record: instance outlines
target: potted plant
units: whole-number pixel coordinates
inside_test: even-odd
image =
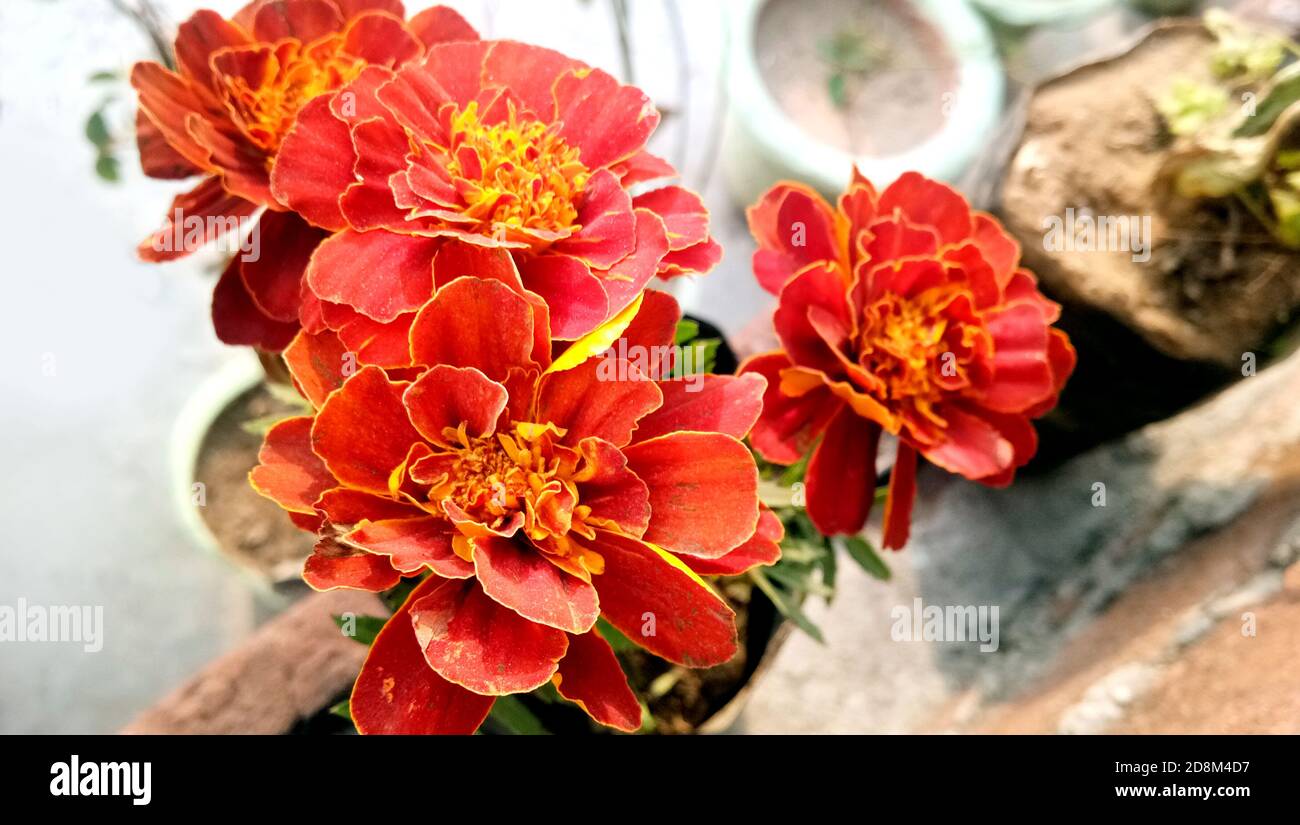
[[[841,189],[844,171],[855,164],[874,180],[892,180],[908,169],[945,179],[955,179],[973,158],[997,121],[1002,104],[1003,76],[992,39],[985,24],[965,5],[938,1],[861,3],[854,0],[820,0],[811,4],[794,0],[742,0],[729,8],[729,41],[726,65],[730,109],[724,140],[724,171],[736,204],[748,205],[778,179],[802,180],[828,195]]]

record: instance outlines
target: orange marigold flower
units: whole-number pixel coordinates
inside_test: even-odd
[[[653,654],[686,666],[710,666],[730,659],[738,644],[733,612],[698,576],[737,573],[778,559],[781,522],[759,505],[755,462],[741,441],[757,419],[766,383],[760,376],[705,376],[699,385],[649,377],[630,353],[663,353],[672,342],[680,311],[671,297],[651,290],[592,338],[573,343],[553,360],[546,307],[529,299],[518,281],[466,276],[449,281],[418,311],[409,335],[416,368],[397,375],[369,365],[347,377],[338,367],[345,345],[331,332],[301,336],[286,358],[298,385],[318,409],[313,415],[285,420],[269,431],[251,482],[320,538],[303,574],[312,587],[385,590],[405,576],[427,575],[378,636],[354,688],[351,713],[361,732],[468,733],[482,723],[496,696],[529,691],[550,681],[600,723],[630,731],[639,728],[641,712],[609,645],[594,627],[599,615]],[[594,355],[621,331],[626,346]],[[477,248],[482,254],[511,260],[506,250]]]
[[[431,297],[430,269],[449,269],[452,277],[470,272],[440,253],[449,240],[509,250],[527,291],[549,305],[550,335],[573,341],[625,308],[652,278],[707,271],[720,259],[721,249],[709,236],[707,212],[698,196],[678,186],[663,186],[634,196],[629,189],[676,175],[671,165],[643,150],[660,118],[645,93],[555,51],[510,41],[444,43],[429,50],[426,58],[396,71],[369,68],[339,92],[309,103],[286,138],[271,176],[274,194],[314,224],[335,233],[322,244],[306,275],[309,297],[301,320],[307,330],[335,329],[363,363],[395,368],[412,363],[405,339],[418,309]]]
[[[772,462],[792,465],[812,449],[806,477],[807,510],[817,529],[828,535],[857,533],[864,526],[874,497],[876,452],[882,430],[898,436],[898,455],[891,477],[885,514],[884,547],[901,549],[908,537],[918,454],[949,471],[992,486],[1005,486],[1036,451],[1037,437],[1030,420],[1051,410],[1077,359],[1066,334],[1052,327],[1060,308],[1042,295],[1031,272],[1018,267],[1020,248],[991,215],[972,211],[961,195],[942,184],[909,172],[880,194],[855,169],[853,182],[833,210],[819,195],[797,184],[778,184],[748,211],[751,230],[759,244],[752,263],[761,286],[780,296],[774,322],[783,350],[752,357],[740,370],[769,378],[764,410],[750,440],[758,453]]]
[[[162,228],[138,247],[141,258],[156,262],[180,258],[206,243],[247,229],[245,223],[265,207],[256,228],[260,254],[234,257],[214,292],[213,317],[218,336],[227,343],[280,351],[299,329],[302,276],[311,253],[326,234],[288,210],[271,192],[270,171],[282,143],[305,104],[356,79],[367,66],[395,68],[424,55],[427,46],[446,41],[478,39],[472,27],[447,7],[433,7],[405,23],[401,0],[253,0],[228,21],[211,10],[200,10],[179,27],[175,43],[177,72],[151,61],[135,64],[130,78],[139,95],[137,135],[143,169],[148,176],[169,179],[205,176],[195,188],[177,197]]]

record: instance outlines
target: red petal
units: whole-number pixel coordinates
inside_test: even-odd
[[[206,171],[216,171],[208,162],[208,152],[188,133],[187,122],[191,115],[204,112],[204,105],[188,84],[176,74],[153,62],[138,62],[133,66],[130,77],[131,84],[138,94],[140,108],[163,136],[169,146],[197,168]]]
[[[293,339],[300,328],[296,322],[285,323],[277,321],[264,314],[254,303],[241,278],[239,257],[235,257],[219,279],[213,295],[212,316],[217,337],[224,343],[234,346],[252,346],[268,352],[282,351]]]
[[[622,85],[610,75],[598,69],[590,69],[581,74],[571,71],[560,76],[554,83],[554,98],[556,105],[556,118],[561,124],[560,134],[570,145],[578,148],[583,162],[588,168],[604,167],[628,158],[643,147],[659,121],[659,115],[649,98],[638,88]]]
[[[729,436],[709,433],[676,433],[632,445],[624,450],[629,466],[648,486],[653,519],[643,538],[668,550],[708,558],[718,558],[751,537],[759,512],[757,492],[758,474],[751,455],[741,442]]]
[[[629,188],[638,184],[675,177],[677,172],[670,162],[643,150],[609,168],[619,176],[620,181],[625,188]]]
[[[949,471],[975,480],[997,475],[1013,465],[1015,454],[1014,445],[1000,434],[998,430],[986,420],[955,407],[946,406],[937,411],[949,424],[944,430],[944,443],[925,449],[924,454],[927,459]]]
[[[411,330],[412,355],[415,363],[428,365],[439,364],[476,368],[495,381],[503,381],[512,367],[531,366],[534,341],[533,310],[526,300],[499,281],[464,276],[441,288],[434,297],[419,313]]]
[[[340,487],[326,492],[317,500],[317,508],[335,526],[344,527],[367,521],[415,518],[426,514],[423,511],[411,504],[385,497],[374,495],[353,489]]]
[[[398,234],[386,231],[358,232],[346,230],[332,236],[320,244],[307,271],[308,281],[314,293],[323,301],[347,305],[375,321],[389,322],[406,312],[415,310],[428,301],[433,292],[432,260],[437,247],[437,240]]]
[[[354,312],[338,329],[339,338],[349,350],[355,352],[358,363],[390,368],[402,368],[411,366],[409,333],[415,317],[414,311],[400,315],[391,323],[381,323]]]
[[[489,436],[495,429],[496,421],[506,407],[508,396],[506,388],[489,379],[476,369],[451,367],[440,363],[421,375],[406,391],[404,401],[413,425],[426,439],[435,443],[446,444],[443,428],[455,428],[466,422],[468,434],[473,437]]]
[[[329,394],[341,387],[354,365],[348,358],[349,353],[337,336],[330,330],[313,335],[301,330],[284,352],[284,359],[299,391],[317,408],[323,405]]]
[[[666,376],[671,372],[671,352],[668,348],[674,343],[678,323],[681,318],[681,310],[676,300],[669,294],[653,290],[645,290],[641,307],[621,337],[626,346],[625,352],[644,351],[650,355],[648,377],[656,379]]]
[[[662,394],[654,382],[645,379],[634,364],[607,356],[596,356],[572,369],[545,374],[540,381],[537,405],[540,419],[566,429],[564,443],[574,445],[588,437],[598,437],[621,447],[629,443],[638,420],[661,405]]]
[[[422,55],[424,50],[422,43],[399,19],[385,12],[372,12],[360,15],[352,19],[345,30],[343,49],[349,54],[364,60],[370,64],[381,65],[391,68],[401,65]]]
[[[381,494],[389,493],[389,477],[405,460],[412,444],[420,440],[419,434],[410,423],[401,397],[406,385],[391,383],[381,368],[368,366],[356,373],[336,392],[330,396],[318,413],[312,433],[313,448],[340,481],[349,486]]]
[[[271,190],[278,200],[296,211],[313,224],[335,232],[347,224],[339,207],[339,198],[348,186],[356,180],[353,171],[355,156],[348,126],[330,111],[330,96],[322,95],[310,101],[299,111],[294,125],[282,141],[271,172]]]
[[[407,24],[427,48],[440,43],[479,39],[478,33],[462,16],[449,7],[439,5],[424,10],[416,15]]]
[[[817,193],[799,184],[780,184],[767,192],[759,202],[746,212],[750,229],[759,246],[753,257],[753,268],[760,285],[772,294],[779,294],[786,282],[805,266],[818,261],[838,261],[842,254],[835,235],[835,215],[830,206]]]
[[[576,479],[580,504],[591,508],[588,520],[608,522],[607,526],[629,535],[642,536],[649,524],[651,513],[648,486],[627,467],[627,460],[621,451],[609,442],[594,438],[587,438],[578,445],[585,462]]]
[[[670,251],[679,251],[705,242],[709,239],[708,230],[708,212],[698,195],[680,186],[666,186],[637,196],[633,202],[634,207],[647,209],[659,215],[665,222]]]
[[[484,593],[500,604],[514,611],[526,619],[572,633],[585,633],[593,627],[599,614],[596,591],[588,582],[561,570],[530,545],[510,539],[493,536],[474,540],[474,570]]]
[[[555,244],[554,251],[580,258],[594,268],[608,269],[634,251],[636,220],[633,208],[633,202],[614,174],[603,168],[592,175],[584,190],[576,221],[581,227],[578,233]]]
[[[763,410],[750,435],[751,444],[763,459],[779,464],[794,464],[802,458],[825,428],[830,419],[844,405],[827,387],[818,388],[796,397],[785,396],[780,389],[781,371],[792,367],[789,357],[780,351],[752,357],[740,366],[740,373],[754,372],[767,378],[767,386],[763,399]]]
[[[844,282],[836,269],[823,266],[810,266],[788,281],[781,292],[780,303],[774,317],[774,325],[783,347],[795,364],[824,372],[832,378],[844,374],[841,358],[836,355],[852,332],[854,324],[852,311],[847,300]]]
[[[279,422],[268,431],[259,452],[259,464],[250,472],[250,481],[257,491],[287,510],[300,513],[315,513],[315,503],[322,493],[338,485],[320,458],[312,451],[310,437],[313,419],[309,417],[296,417]]]
[[[886,504],[883,533],[883,545],[885,549],[900,549],[906,544],[910,531],[911,513],[916,491],[917,452],[909,443],[899,441],[897,457],[892,471]]]
[[[762,376],[752,372],[740,376],[720,375],[704,375],[693,379],[661,381],[658,385],[663,394],[663,403],[658,409],[638,421],[635,439],[641,441],[679,431],[715,432],[742,439],[748,434],[762,411],[762,399],[768,384]]]
[[[418,641],[430,666],[443,678],[482,695],[500,695],[530,691],[546,683],[554,674],[567,649],[568,641],[565,632],[526,619],[487,596],[474,580],[457,581],[432,579],[437,583],[412,602],[411,615]]]
[[[395,586],[400,580],[400,573],[393,568],[388,557],[373,554],[344,545],[333,539],[322,539],[316,546],[314,553],[305,562],[303,572],[304,581],[315,590],[325,591],[343,588],[379,592]]]
[[[532,258],[521,262],[521,274],[525,287],[543,298],[549,310],[553,337],[562,340],[574,340],[599,326],[610,314],[606,289],[585,263],[577,258],[558,254]]]
[[[972,218],[968,204],[963,197],[949,186],[927,178],[915,172],[906,172],[880,194],[879,209],[880,215],[886,215],[896,210],[915,224],[934,228],[939,236],[941,244],[954,244],[972,235]]]
[[[310,226],[294,213],[269,211],[262,215],[255,230],[258,235],[258,256],[256,260],[241,260],[241,276],[249,295],[261,311],[270,317],[283,322],[298,322],[299,316],[303,276],[312,253],[325,236],[323,232]]]
[[[683,557],[683,561],[697,573],[703,575],[738,575],[755,567],[775,564],[781,557],[780,541],[784,538],[784,528],[780,520],[768,509],[763,507],[754,535],[743,544],[717,559],[701,559],[693,557]]]
[[[435,577],[427,580],[411,594],[406,603],[386,624],[375,639],[351,694],[351,714],[359,732],[366,734],[472,734],[488,715],[494,700],[468,691],[444,680],[430,669],[421,651],[410,616],[411,605],[440,581]]]
[[[728,661],[738,651],[734,612],[698,578],[640,541],[607,531],[598,531],[596,540],[580,542],[602,555],[605,561],[605,571],[593,580],[599,594],[602,615],[632,641],[662,658],[689,667],[707,667]]]
[[[272,42],[285,38],[294,38],[305,43],[340,30],[344,23],[336,6],[326,0],[278,0],[260,7],[254,17],[253,34],[258,41]]]
[[[195,12],[192,16],[178,27],[175,42],[175,57],[181,75],[193,81],[194,87],[198,92],[214,104],[219,102],[213,93],[214,89],[210,59],[213,53],[223,48],[244,45],[249,42],[246,33],[235,25],[227,21],[214,11],[204,9]]]
[[[363,524],[347,535],[347,541],[358,545],[373,553],[388,557],[390,564],[404,575],[414,574],[426,567],[442,578],[464,579],[474,575],[474,567],[455,554],[452,548],[453,528],[444,518],[425,517],[383,520]]]
[[[207,177],[192,189],[175,198],[161,228],[138,246],[137,252],[142,260],[153,262],[174,260],[196,251],[203,246],[232,232],[238,236],[242,231],[244,221],[257,211],[257,205],[227,191],[218,177]],[[179,228],[174,222],[178,216],[182,219]]]
[[[532,45],[511,41],[498,41],[491,43],[483,59],[482,79],[484,88],[496,86],[507,88],[520,100],[525,108],[544,121],[556,120],[555,85],[563,73],[589,70],[586,65],[555,51]],[[589,162],[584,156],[583,162],[590,170],[605,164]]]
[[[162,179],[178,179],[200,174],[202,170],[187,159],[168,144],[163,133],[142,108],[137,110],[136,125],[137,146],[143,172],[150,177]]]
[[[658,272],[662,261],[668,250],[667,234],[662,219],[647,210],[636,210],[636,233],[637,239],[635,251],[606,272],[601,274],[609,300],[609,311],[611,315],[620,311],[634,300],[644,290],[645,286]]]
[[[861,530],[867,518],[875,495],[876,468],[876,454],[881,432],[880,425],[861,417],[845,404],[830,422],[809,463],[806,478],[807,514],[819,531],[826,535],[855,534]]]
[[[568,652],[560,663],[559,670],[554,680],[557,689],[562,696],[576,703],[597,722],[630,733],[640,729],[642,716],[641,708],[611,647],[594,629],[584,634],[570,636]]]
[[[1049,357],[1049,328],[1044,324],[1039,309],[1031,304],[1018,304],[986,314],[986,327],[994,339],[993,382],[980,397],[980,405],[999,412],[1021,412],[1056,394],[1057,387]]]

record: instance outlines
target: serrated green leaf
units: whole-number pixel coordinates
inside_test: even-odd
[[[843,537],[842,542],[850,557],[868,574],[882,581],[888,581],[892,575],[891,571],[869,542],[857,536]]]

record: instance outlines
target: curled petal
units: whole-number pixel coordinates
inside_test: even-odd
[[[642,716],[641,706],[630,688],[612,647],[593,629],[586,633],[570,636],[568,650],[553,680],[558,691],[563,697],[576,703],[597,722],[630,733],[640,729]]]
[[[599,614],[597,595],[591,584],[560,569],[529,544],[509,538],[490,536],[474,540],[473,568],[484,593],[500,604],[511,609],[526,619],[575,634],[585,633],[593,627]]]
[[[310,437],[312,422],[311,417],[295,417],[279,422],[268,431],[259,452],[258,465],[250,472],[250,481],[258,492],[291,512],[314,513],[316,501],[325,491],[337,486],[337,482],[320,459],[312,450]]]
[[[341,482],[364,491],[381,494],[389,494],[392,472],[403,464],[413,443],[420,441],[420,435],[411,425],[402,401],[405,384],[391,382],[381,369],[369,366],[360,370],[326,400],[316,417],[312,432],[313,449]]]

